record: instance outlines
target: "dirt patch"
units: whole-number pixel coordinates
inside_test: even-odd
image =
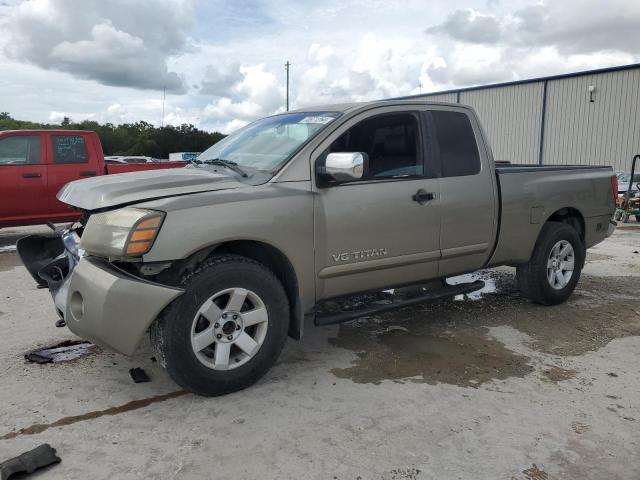
[[[571,427],[574,432],[578,434],[582,434],[588,431],[591,427],[588,425],[581,422],[575,421],[571,423]]]
[[[575,370],[565,369],[556,366],[552,366],[548,369],[543,371],[543,376],[549,381],[556,384],[561,381],[570,380],[568,379],[574,378],[577,372]]]
[[[592,261],[608,261],[614,259],[614,257],[607,255],[599,254],[595,253],[587,252],[586,259],[586,263],[588,263]]]
[[[14,252],[7,252],[9,253],[0,252],[0,272],[7,271],[19,266],[22,266],[22,262],[20,260],[19,256]]]
[[[105,416],[111,416],[146,407],[152,404],[164,401],[184,395],[189,393],[183,390],[179,390],[167,394],[159,395],[143,399],[130,401],[122,405],[101,410],[89,412],[80,415],[64,417],[54,422],[45,424],[35,424],[0,436],[0,440],[5,440],[14,438],[20,435],[30,435],[40,433],[50,428],[64,426]]]
[[[416,480],[420,477],[421,470],[415,468],[409,467],[403,467],[401,468],[397,468],[392,470],[386,474],[382,476],[382,480]]]
[[[384,380],[402,381],[408,379],[412,382],[435,384],[445,383],[468,387],[476,387],[494,379],[503,379],[515,376],[522,377],[534,370],[528,363],[528,357],[518,355],[508,349],[500,342],[486,336],[487,329],[479,328],[466,328],[451,330],[443,329],[423,321],[416,320],[404,325],[405,329],[389,328],[385,332],[363,340],[361,327],[353,325],[341,327],[339,336],[331,341],[332,345],[353,350],[364,349],[356,353],[358,358],[352,367],[332,369],[332,373],[340,378],[349,378],[358,383],[368,383],[379,384]]]
[[[545,471],[541,469],[534,463],[530,468],[522,471],[524,475],[527,480],[551,480],[551,478]]]
[[[572,356],[598,350],[614,339],[640,334],[640,300],[637,295],[637,279],[632,277],[583,277],[577,290],[567,303],[552,307],[536,305],[520,297],[518,293],[514,274],[506,272],[493,272],[497,292],[485,295],[480,301],[454,301],[446,300],[406,308],[361,319],[340,325],[336,338],[330,339],[332,345],[354,351],[357,356],[352,366],[331,370],[339,378],[349,378],[358,383],[379,383],[386,380],[452,384],[469,387],[476,387],[488,381],[516,376],[521,377],[533,371],[527,357],[513,353],[501,343],[487,336],[487,327],[507,325],[527,334],[532,349],[555,355]],[[576,373],[559,369],[543,374],[551,381],[560,381],[572,377]]]

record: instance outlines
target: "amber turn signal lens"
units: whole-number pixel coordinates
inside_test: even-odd
[[[131,242],[127,245],[127,249],[126,254],[142,254],[147,252],[152,246],[152,242],[148,241],[143,242]]]
[[[162,222],[163,216],[159,214],[151,217],[147,217],[138,222],[133,228],[128,240],[125,251],[127,255],[141,255],[148,252],[151,248],[156,237]]]
[[[141,221],[137,224],[135,228],[136,230],[155,229],[159,228],[163,217],[157,216],[156,217],[148,218]]]
[[[148,230],[137,230],[133,232],[130,238],[130,242],[134,242],[146,240],[153,240],[154,237],[157,230],[158,229],[150,229]]]

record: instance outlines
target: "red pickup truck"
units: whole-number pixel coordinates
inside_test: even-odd
[[[50,221],[55,222],[75,221],[80,213],[68,205],[57,200],[56,194],[66,183],[83,178],[151,169],[175,168],[185,166],[187,162],[142,163],[132,164],[112,164],[105,161],[101,144],[96,132],[72,130],[21,130],[17,131],[0,131],[0,227],[40,224]]]

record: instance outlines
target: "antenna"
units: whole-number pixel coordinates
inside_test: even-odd
[[[289,72],[291,64],[288,60],[285,64],[286,76],[286,111],[289,111]]]

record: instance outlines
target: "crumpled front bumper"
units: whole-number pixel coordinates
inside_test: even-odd
[[[104,347],[112,349],[127,355],[133,354],[151,323],[170,302],[183,293],[183,290],[141,280],[113,266],[105,260],[84,256],[69,276],[67,285],[60,289],[55,299],[56,307],[62,311],[68,328],[77,335]]]
[[[169,303],[182,294],[183,290],[143,280],[120,269],[104,259],[88,256],[75,257],[68,249],[36,272],[35,268],[44,262],[39,262],[35,267],[26,246],[32,249],[36,240],[32,240],[30,245],[24,241],[22,251],[18,242],[18,249],[21,257],[27,268],[37,280],[43,279],[48,283],[56,308],[72,332],[101,346],[128,355],[133,354],[150,325],[158,315]],[[68,269],[63,267],[61,259],[65,256],[69,257]],[[54,265],[53,271],[50,265]]]

